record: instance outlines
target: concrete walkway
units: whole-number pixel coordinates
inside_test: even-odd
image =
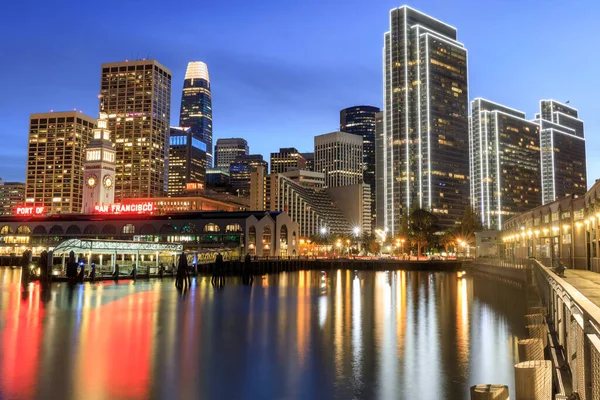
[[[566,269],[565,272],[565,280],[579,291],[586,297],[600,308],[600,273],[597,273],[585,270]]]

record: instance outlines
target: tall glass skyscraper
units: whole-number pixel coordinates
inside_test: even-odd
[[[445,227],[453,226],[460,222],[469,198],[468,108],[467,51],[462,43],[458,42],[456,28],[407,6],[390,10],[390,30],[384,36],[383,60],[384,90],[384,193],[385,203],[384,214],[385,226],[393,234],[399,232],[402,219],[415,207],[427,209],[439,217],[439,224]]]
[[[179,125],[182,127],[190,127],[193,137],[206,145],[206,167],[211,168],[213,164],[212,146],[212,104],[210,88],[210,81],[207,67],[205,63],[197,61],[188,63],[184,83],[181,104]]]

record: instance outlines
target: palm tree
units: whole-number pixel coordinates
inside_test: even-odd
[[[422,254],[422,249],[431,242],[433,235],[438,229],[437,225],[438,219],[435,215],[423,209],[414,209],[410,215],[409,230],[411,241],[417,245],[417,255],[419,258]]]
[[[444,246],[445,252],[447,257],[448,253],[448,249],[450,245],[454,243],[455,239],[454,234],[454,232],[450,230],[447,230],[443,232],[444,233],[440,236],[439,243],[440,245]]]

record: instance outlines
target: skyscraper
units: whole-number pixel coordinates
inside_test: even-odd
[[[262,155],[258,154],[254,154],[252,155],[239,155],[230,165],[230,183],[233,193],[241,197],[248,197],[250,193],[251,175],[252,171],[259,168],[263,170],[263,175],[266,175],[267,171],[268,163],[264,160]]]
[[[83,183],[83,171],[85,152],[85,148],[92,138],[92,132],[96,125],[96,119],[74,111],[33,114],[30,117],[28,157],[25,200],[28,205],[44,207],[46,212],[53,213],[80,213],[82,209]]]
[[[0,178],[0,216],[6,216],[13,215],[14,211],[17,206],[23,205],[25,198],[25,192],[26,184],[21,182],[5,182]]]
[[[385,215],[385,225],[393,234],[399,231],[402,216],[406,215],[415,207],[427,209],[439,217],[440,225],[450,227],[461,221],[469,197],[468,118],[467,52],[463,44],[457,41],[457,29],[407,6],[390,10],[390,31],[384,34],[383,62],[384,68],[384,142],[385,177],[384,194],[387,203],[392,205],[392,210]]]
[[[381,111],[379,108],[370,106],[356,106],[341,110],[340,115],[340,131],[362,136],[363,140],[363,181],[370,186],[371,194],[371,206],[372,224],[375,225],[376,205],[375,194],[376,196],[375,156],[376,114]]]
[[[162,197],[166,192],[168,180],[167,172],[171,89],[171,72],[155,60],[139,60],[103,64],[101,78],[100,112],[108,114],[108,128],[112,133],[116,150],[115,199]]]
[[[189,127],[171,127],[169,141],[169,170],[168,193],[169,197],[185,196],[187,194],[186,190],[197,190],[205,187],[206,164],[206,144],[195,137]]]
[[[387,208],[389,204],[386,200],[385,184],[386,180],[384,172],[385,170],[385,163],[384,142],[385,138],[384,131],[384,113],[381,111],[376,114],[375,150],[375,162],[376,190],[375,201],[376,221],[375,225],[380,228],[384,227],[386,222]]]
[[[230,164],[239,156],[248,155],[249,153],[249,147],[247,141],[242,138],[222,138],[217,140],[215,148],[215,167],[228,172]]]
[[[541,159],[542,169],[542,181],[543,203],[545,204],[568,195],[584,195],[587,190],[586,156],[584,132],[584,122],[578,118],[578,110],[566,104],[560,103],[554,100],[541,100],[540,105],[540,113],[536,115],[535,121],[540,124],[540,131],[542,155]]]
[[[293,148],[280,148],[279,152],[275,153],[271,153],[270,158],[270,173],[282,173],[290,171],[297,169],[306,169],[306,161],[303,156],[299,153],[297,149],[292,147]]]
[[[213,159],[212,150],[213,146],[212,135],[212,104],[208,69],[205,63],[197,61],[188,63],[184,83],[181,104],[179,125],[183,127],[191,127],[192,136],[206,145],[206,166],[211,168],[213,164]]]
[[[361,184],[363,183],[363,171],[362,167],[363,153],[363,140],[361,136],[351,134],[342,132],[333,132],[327,134],[319,135],[314,138],[314,171],[325,174],[325,183],[327,187],[334,187]]]
[[[472,114],[469,150],[472,163],[471,186],[473,208],[480,216],[482,225],[489,229],[502,229],[502,222],[516,215],[542,205],[539,124],[525,119],[525,113],[478,97],[471,104]]]
[[[306,162],[306,166],[305,169],[309,171],[314,171],[314,152],[307,152],[303,153],[300,153],[303,158],[304,158]]]

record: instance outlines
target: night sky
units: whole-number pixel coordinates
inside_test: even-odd
[[[0,12],[0,55],[0,175],[3,179],[25,181],[28,122],[29,113],[78,109],[91,116],[97,116],[101,63],[154,57],[173,72],[171,122],[177,125],[183,76],[188,61],[197,60],[208,63],[212,89],[214,142],[220,137],[245,137],[249,142],[251,153],[262,153],[266,158],[280,147],[296,147],[301,151],[312,151],[313,136],[339,129],[339,109],[364,104],[382,107],[381,51],[384,31],[388,30],[389,10],[405,3],[387,0],[301,1],[275,0],[160,1],[150,0],[58,1],[32,0],[6,1]],[[600,42],[597,26],[600,3],[592,0],[568,3],[544,0],[464,1],[439,0],[435,1],[412,1],[409,5],[458,28],[458,38],[469,50],[470,98],[483,97],[526,112],[529,119],[537,111],[540,99],[570,100],[585,122],[589,186],[600,176],[599,143],[600,114],[598,110]]]

